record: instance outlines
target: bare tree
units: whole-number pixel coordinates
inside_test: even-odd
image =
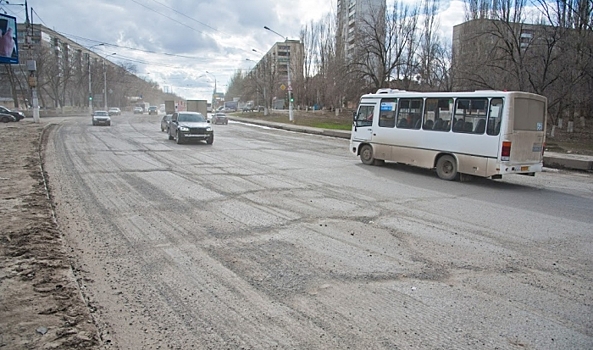
[[[419,64],[417,77],[420,89],[433,91],[437,90],[446,90],[450,88],[449,69],[450,61],[448,58],[448,53],[437,34],[439,27],[437,19],[439,4],[439,0],[424,0],[422,7],[422,11],[424,22],[421,30],[418,60]]]
[[[458,57],[455,75],[460,78],[455,85],[465,88],[483,88],[517,90],[533,92],[548,97],[550,115],[553,123],[564,114],[572,117],[579,108],[582,114],[590,100],[591,91],[592,45],[592,33],[590,29],[591,1],[566,1],[558,0],[554,3],[539,0],[540,18],[528,18],[525,14],[525,1],[504,1],[478,2],[473,0],[468,2],[466,18],[472,19],[471,23],[472,29],[456,39],[459,44],[473,45],[473,50],[467,55]],[[474,59],[468,58],[473,54]]]

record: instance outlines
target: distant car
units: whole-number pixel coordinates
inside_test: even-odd
[[[172,114],[168,135],[169,140],[175,140],[179,144],[192,140],[204,140],[207,144],[212,145],[214,138],[214,132],[209,120],[200,113],[196,112],[177,112]]]
[[[135,114],[143,114],[143,108],[141,107],[134,107],[133,112]]]
[[[92,124],[93,126],[98,125],[103,125],[110,126],[111,124],[111,120],[108,111],[98,110],[99,111],[95,111],[92,115]]]
[[[161,120],[161,131],[166,131],[168,132],[172,114],[168,114],[164,116],[163,117]]]
[[[224,125],[228,124],[228,119],[225,113],[215,113],[212,119],[213,124],[224,124]]]
[[[25,116],[22,112],[15,110],[11,110],[3,106],[0,106],[0,113],[2,114],[6,114],[11,115],[15,117],[16,121],[20,121],[20,120],[25,118]]]
[[[109,116],[120,115],[121,115],[121,111],[120,108],[116,107],[113,107],[108,110],[108,112]]]
[[[3,113],[0,113],[0,122],[5,123],[12,122],[16,122],[18,121],[17,118],[12,115]]]
[[[148,114],[151,115],[158,115],[158,108],[155,106],[150,106],[148,109]]]

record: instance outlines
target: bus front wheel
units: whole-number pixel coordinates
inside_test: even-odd
[[[373,165],[376,163],[373,154],[373,150],[371,146],[369,145],[363,145],[360,150],[360,158],[362,162],[363,163],[367,165]]]
[[[442,179],[451,181],[457,177],[457,165],[455,160],[453,156],[447,155],[443,155],[437,162],[436,167],[437,175]]]

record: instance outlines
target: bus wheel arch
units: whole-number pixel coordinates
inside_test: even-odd
[[[435,164],[437,174],[441,179],[451,181],[456,179],[459,175],[458,171],[458,167],[457,160],[453,155],[449,154],[443,154],[438,157],[436,161],[436,166]]]

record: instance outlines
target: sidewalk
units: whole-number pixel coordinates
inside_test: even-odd
[[[580,155],[551,152],[545,152],[544,157],[544,167],[552,168],[578,170],[583,171],[593,171],[593,156]],[[227,115],[229,119],[246,123],[293,131],[348,139],[350,138],[350,131],[340,130],[324,129],[297,125],[285,123],[270,122],[256,119],[246,118],[231,115]]]

